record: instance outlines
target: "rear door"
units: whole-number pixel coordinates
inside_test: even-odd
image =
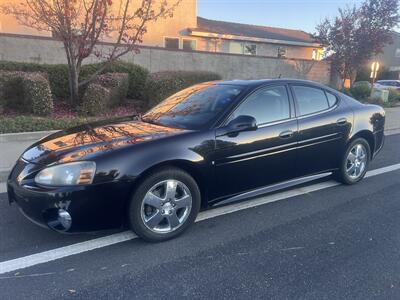
[[[350,131],[353,117],[352,113],[340,99],[333,93],[324,89],[314,86],[296,84],[292,84],[291,87],[295,101],[296,107],[296,113],[298,118],[299,136],[297,168],[298,176],[307,175],[337,168],[341,157],[344,150],[347,137]]]
[[[240,115],[249,115],[256,119],[258,127],[256,131],[245,131],[234,134],[223,134],[216,130],[216,150],[214,159],[216,174],[216,193],[213,198],[236,194],[290,178],[295,170],[296,158],[297,128],[297,121],[294,116],[294,109],[287,85],[276,85],[262,88],[252,94],[237,107],[229,118],[226,123]]]

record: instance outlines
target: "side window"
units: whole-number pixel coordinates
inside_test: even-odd
[[[325,110],[329,108],[328,101],[324,91],[320,89],[304,86],[293,86],[293,90],[295,94],[299,110],[301,116],[310,114]]]
[[[233,114],[230,119],[232,119],[240,115],[246,115],[253,116],[256,120],[258,125],[273,122],[283,120],[290,118],[290,108],[288,94],[285,86],[276,86],[274,87],[266,88],[259,91],[251,95],[237,108]]]
[[[329,107],[333,107],[337,102],[337,97],[331,93],[327,92],[326,93],[328,101]]]

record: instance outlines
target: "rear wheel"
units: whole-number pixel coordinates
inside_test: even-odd
[[[371,155],[370,154],[370,148],[368,143],[365,139],[361,138],[357,138],[352,142],[349,145],[342,159],[340,168],[335,174],[336,179],[341,182],[349,185],[354,184],[358,182],[363,179],[367,171]]]
[[[176,237],[184,231],[194,222],[200,208],[200,191],[194,179],[187,173],[182,170],[174,168],[167,168],[154,173],[148,176],[138,187],[131,200],[129,207],[129,222],[133,231],[146,241],[154,242],[158,242],[170,239]]]

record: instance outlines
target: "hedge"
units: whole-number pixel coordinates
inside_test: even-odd
[[[388,101],[395,104],[398,102],[400,102],[400,91],[393,89],[389,89],[389,96]]]
[[[8,133],[27,132],[37,131],[58,130],[65,129],[87,123],[89,120],[85,118],[78,118],[52,119],[39,117],[29,116],[17,116],[15,117],[0,117],[0,134]]]
[[[120,61],[116,61],[105,68],[102,73],[129,73],[129,82],[128,97],[135,99],[143,99],[145,85],[147,81],[149,75],[149,71],[141,66],[126,62]],[[86,79],[95,72],[101,67],[103,63],[98,63],[96,64],[89,64],[82,66],[81,73],[81,78]]]
[[[50,83],[51,91],[56,98],[66,99],[70,97],[68,75],[68,66],[65,64],[57,64],[53,65],[47,64],[23,63],[4,61],[0,61],[0,70],[11,71],[38,72],[45,73]],[[102,73],[129,73],[129,84],[128,97],[135,99],[142,99],[144,94],[144,89],[149,73],[145,68],[128,62],[116,61],[105,68]],[[81,81],[88,78],[101,67],[104,63],[97,63],[95,64],[91,64],[83,65],[81,69],[80,76]]]
[[[366,81],[358,81],[360,82],[355,82],[350,90],[351,95],[355,98],[359,100],[361,100],[369,98],[371,95],[372,87],[370,83]]]
[[[19,110],[17,111],[32,113],[36,115],[46,116],[51,114],[53,110],[53,102],[52,95],[48,80],[40,73],[14,72],[0,71],[0,86],[2,102],[5,107],[9,107]]]
[[[92,83],[88,85],[88,86],[82,98],[82,102],[78,109],[79,113],[82,115],[95,116],[104,113],[110,105],[110,90],[96,83]]]
[[[65,98],[69,97],[69,88],[68,73],[68,69],[67,65],[59,64],[53,65],[45,64],[25,63],[4,61],[0,61],[0,70],[9,71],[37,72],[42,73],[46,75],[49,81],[52,93],[56,97]]]
[[[98,76],[94,83],[98,84],[110,90],[110,101],[109,106],[116,106],[123,103],[126,99],[128,93],[129,87],[129,75],[126,73],[107,73]]]
[[[220,80],[221,76],[215,73],[203,71],[166,71],[162,72],[152,73],[149,77],[146,83],[145,95],[145,99],[148,103],[150,108],[156,105],[168,97],[175,93],[192,85],[199,83],[210,81]]]
[[[98,76],[93,82],[89,84],[85,90],[80,106],[78,108],[79,114],[84,115],[95,116],[104,113],[108,109],[123,104],[127,95],[129,84],[128,74],[124,73],[107,73]]]

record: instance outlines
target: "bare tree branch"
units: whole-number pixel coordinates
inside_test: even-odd
[[[112,0],[25,0],[19,4],[14,3],[1,5],[0,11],[5,14],[14,16],[20,24],[41,31],[51,31],[54,36],[62,41],[65,50],[69,68],[69,76],[71,96],[72,101],[78,101],[79,87],[93,81],[96,76],[104,71],[109,65],[128,53],[138,51],[138,44],[142,43],[144,35],[147,31],[147,25],[152,22],[156,22],[158,19],[172,17],[174,10],[181,0],[173,0],[171,5],[165,0],[123,0],[120,4],[122,9],[115,13]],[[79,73],[84,60],[92,55],[96,55],[104,63],[94,74],[84,81],[79,82]],[[108,53],[104,53],[104,47],[97,49],[105,38],[112,43]]]

